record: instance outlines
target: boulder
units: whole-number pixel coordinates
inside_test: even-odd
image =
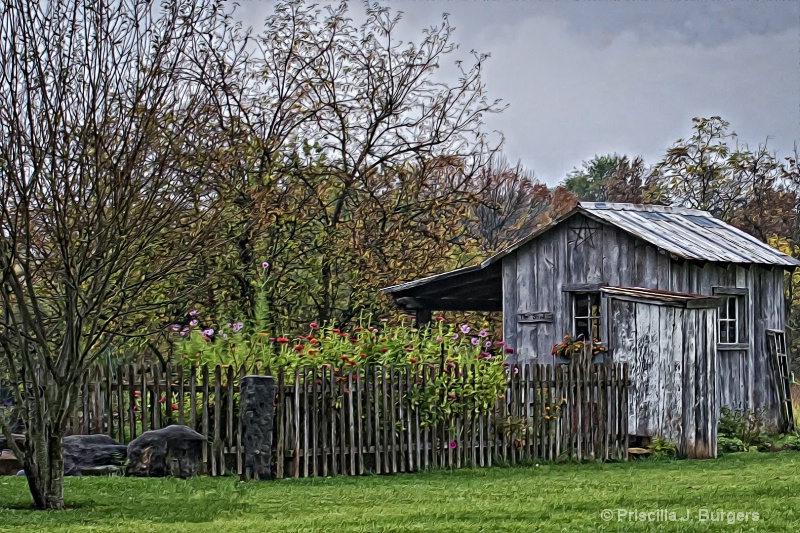
[[[128,456],[129,462],[126,474],[141,477],[177,477],[185,479],[197,476],[201,470],[202,460],[202,446],[206,439],[200,434],[185,425],[172,425],[162,429],[147,431],[129,443],[128,448]]]
[[[83,470],[95,467],[120,466],[124,464],[127,456],[127,447],[123,445],[106,435],[78,435],[68,436],[63,439],[64,457],[64,476],[81,476]]]
[[[0,451],[0,476],[14,476],[22,467],[21,461],[15,457],[11,451],[5,450]]]

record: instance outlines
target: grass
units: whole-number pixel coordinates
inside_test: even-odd
[[[551,465],[448,471],[404,475],[241,483],[232,478],[200,478],[195,480],[108,478],[67,478],[66,497],[72,509],[60,512],[40,512],[29,510],[30,498],[24,478],[0,478],[0,530],[20,533],[46,530],[51,532],[104,531],[158,532],[299,531],[409,531],[440,532],[517,531],[533,532],[580,531],[800,531],[800,453],[796,452],[732,454],[716,460],[572,465]],[[678,519],[690,512],[690,521],[602,520],[603,509],[668,513],[675,512]],[[701,508],[727,512],[758,512],[760,520],[733,523],[700,521]]]

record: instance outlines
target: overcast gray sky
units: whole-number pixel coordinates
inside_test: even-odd
[[[742,142],[755,145],[769,138],[769,145],[781,157],[788,155],[796,141],[800,143],[800,1],[644,1],[618,1],[386,0],[381,2],[405,13],[399,29],[404,40],[418,40],[422,28],[438,22],[443,12],[449,12],[462,55],[474,50],[491,54],[484,71],[489,97],[500,98],[510,106],[503,114],[487,117],[487,127],[502,131],[506,138],[505,153],[511,161],[520,160],[542,180],[552,185],[595,154],[615,153],[643,156],[648,163],[654,163],[676,139],[690,135],[692,117],[718,115],[729,121]],[[240,16],[256,30],[275,2],[242,1]],[[352,2],[351,11],[362,11],[361,2]]]

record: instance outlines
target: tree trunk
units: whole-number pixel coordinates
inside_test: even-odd
[[[35,509],[52,510],[65,509],[63,495],[64,464],[62,438],[64,431],[57,431],[46,423],[40,428],[30,428],[26,436],[26,449],[23,463],[30,491],[34,500]],[[40,423],[36,420],[34,424]]]

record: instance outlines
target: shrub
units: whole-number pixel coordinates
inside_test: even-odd
[[[747,451],[747,446],[738,438],[734,437],[718,436],[718,453],[730,453]]]
[[[672,458],[676,457],[677,453],[676,445],[661,436],[653,438],[647,448],[651,453],[651,457],[656,458]]]
[[[744,447],[745,451],[752,446],[757,446],[764,443],[766,439],[764,431],[763,409],[753,410],[735,409],[733,410],[724,406],[721,410],[721,417],[718,424],[718,438],[734,439],[738,439]]]

